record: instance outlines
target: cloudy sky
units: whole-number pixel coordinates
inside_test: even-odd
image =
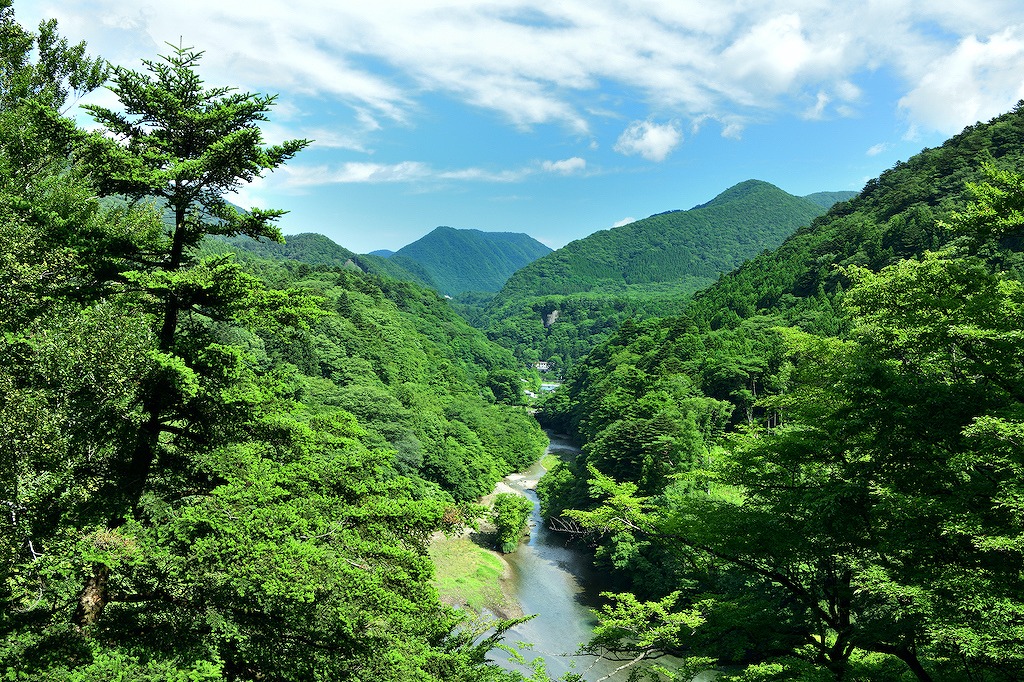
[[[316,142],[289,163],[234,197],[243,206],[285,208],[284,233],[319,232],[358,252],[403,246],[439,225],[528,233],[553,247],[636,218],[702,203],[739,181],[757,177],[798,196],[821,190],[859,190],[866,179],[969,125],[1007,111],[1024,96],[1024,2],[1014,0],[510,0],[15,0],[16,16],[26,27],[56,17],[64,34],[114,63],[133,68],[180,42],[206,51],[199,70],[207,83],[280,95],[264,134],[268,142],[303,136]],[[89,101],[114,105],[107,92],[92,95]]]

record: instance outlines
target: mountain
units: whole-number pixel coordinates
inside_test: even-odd
[[[395,252],[380,250],[367,254],[357,254],[337,244],[324,235],[313,233],[286,235],[284,244],[254,240],[247,237],[209,237],[205,248],[220,252],[226,245],[244,259],[246,254],[268,259],[301,261],[309,265],[348,267],[402,281],[410,281],[451,296],[469,292],[497,292],[513,272],[536,259],[551,252],[550,248],[523,233],[503,233],[445,227],[439,227],[427,235]]]
[[[440,226],[420,239],[400,249],[386,260],[409,268],[410,262],[418,263],[432,279],[441,293],[453,296],[468,291],[480,291],[495,292],[500,290],[510,276],[522,267],[551,252],[550,248],[523,233],[489,232]]]
[[[569,244],[517,271],[491,302],[483,315],[489,336],[529,362],[548,360],[561,371],[612,333],[627,318],[678,313],[689,297],[744,261],[766,249],[777,247],[786,236],[825,212],[819,201],[794,196],[766,182],[750,179],[729,188],[711,200],[688,210],[666,211],[615,229],[603,230]]]
[[[949,220],[951,210],[965,205],[969,196],[968,183],[983,180],[982,163],[993,160],[1008,167],[1024,165],[1024,109],[1018,109],[985,123],[969,127],[939,147],[927,149],[868,181],[859,196],[839,204],[787,239],[778,249],[756,256],[695,297],[687,315],[705,326],[730,327],[757,315],[783,315],[814,331],[832,332],[831,298],[850,284],[845,268],[858,265],[874,270],[943,246],[953,235],[939,223]]]
[[[837,203],[851,199],[857,196],[859,192],[851,191],[822,191],[803,196],[803,198],[816,204],[827,210]]]
[[[385,276],[395,280],[413,282],[440,292],[439,286],[429,271],[420,263],[408,258],[393,255],[389,256],[383,256],[376,253],[358,255],[353,260],[364,272]]]
[[[516,272],[500,292],[498,299],[529,295],[566,294],[599,290],[622,291],[630,285],[661,282],[691,282],[697,287],[705,286],[746,259],[767,248],[773,248],[797,228],[808,223],[825,210],[816,202],[791,195],[766,182],[750,179],[726,190],[710,201],[688,210],[662,213],[616,228],[600,231],[575,241]]]
[[[295,235],[286,235],[284,244],[267,241],[257,241],[248,237],[209,237],[208,241],[221,241],[235,248],[236,253],[240,250],[262,258],[277,260],[283,259],[300,261],[312,265],[345,266],[355,257],[355,253],[337,244],[327,237],[316,233],[303,233]]]

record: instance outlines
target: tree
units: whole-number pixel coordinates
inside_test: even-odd
[[[148,74],[115,66],[112,89],[124,108],[123,113],[92,104],[86,107],[108,133],[93,136],[84,152],[101,193],[123,196],[132,201],[154,198],[173,214],[172,226],[160,252],[151,254],[150,268],[132,278],[156,299],[157,364],[161,366],[146,391],[142,409],[146,417],[117,489],[123,490],[126,503],[136,510],[158,451],[160,438],[182,401],[182,383],[188,383],[188,369],[180,364],[179,317],[183,311],[198,310],[213,318],[240,313],[247,302],[245,289],[253,285],[228,258],[214,258],[194,264],[192,254],[204,236],[211,234],[283,240],[274,222],[284,211],[253,209],[245,214],[228,203],[224,195],[285,162],[309,143],[302,139],[264,147],[258,126],[276,97],[233,92],[229,87],[206,88],[195,70],[202,54],[189,48],[173,47],[172,52],[158,61],[144,60]]]
[[[519,373],[513,370],[499,369],[488,374],[486,387],[490,388],[497,402],[510,405],[522,405],[524,401],[523,392],[523,384]]]
[[[25,586],[40,578],[39,563],[47,548],[42,539],[60,514],[60,503],[72,504],[76,467],[68,452],[79,437],[90,433],[85,450],[101,442],[116,404],[131,398],[114,386],[101,397],[95,393],[95,377],[125,369],[118,362],[134,356],[137,328],[131,323],[120,325],[119,340],[104,332],[80,348],[74,340],[86,328],[109,331],[120,320],[107,306],[88,321],[79,316],[81,303],[96,300],[97,284],[108,261],[81,252],[75,247],[108,234],[109,225],[81,166],[71,154],[82,133],[60,113],[71,95],[80,95],[99,86],[107,75],[104,61],[86,56],[84,42],[71,46],[58,35],[55,21],[41,23],[37,34],[23,29],[15,20],[12,2],[0,0],[0,426],[0,505],[5,511],[0,543],[0,597],[11,609],[4,608],[3,629],[9,631],[9,619],[21,612],[19,599]],[[92,367],[93,374],[75,371],[76,361],[95,351],[109,361]],[[90,419],[79,419],[75,408],[88,401],[93,409]],[[139,227],[128,219],[121,226],[125,235]],[[68,378],[62,386],[56,378]]]
[[[514,551],[527,526],[528,519],[534,504],[528,499],[520,495],[512,493],[499,493],[495,498],[492,510],[492,515],[496,528],[498,545],[502,552],[508,553]]]
[[[304,143],[263,148],[255,125],[273,99],[204,89],[192,69],[199,55],[179,49],[162,64],[150,64],[150,77],[115,69],[125,113],[93,108],[112,136],[88,138],[58,113],[41,117],[60,130],[38,129],[37,176],[22,177],[19,157],[0,147],[0,407],[0,524],[0,677],[14,679],[306,680],[314,678],[376,680],[484,680],[509,678],[484,660],[508,622],[489,635],[438,601],[424,544],[450,511],[446,498],[395,474],[392,451],[341,408],[323,408],[313,416],[296,399],[305,388],[293,368],[268,362],[264,337],[286,346],[296,327],[325,314],[315,297],[267,287],[225,255],[199,258],[199,242],[206,233],[277,237],[273,211],[240,212],[225,203],[221,193],[284,161]],[[150,201],[167,202],[175,219],[167,225]]]

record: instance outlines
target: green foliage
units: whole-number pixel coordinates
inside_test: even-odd
[[[496,528],[497,544],[504,553],[514,552],[526,529],[529,517],[533,509],[533,503],[527,498],[515,493],[500,493],[495,496],[491,512],[492,518]]]
[[[562,525],[590,535],[597,559],[636,593],[658,600],[677,592],[681,609],[699,608],[702,621],[690,635],[671,637],[655,648],[731,667],[726,679],[1011,680],[1023,674],[1021,509],[1024,291],[1020,281],[1022,109],[978,126],[870,181],[863,192],[698,295],[685,316],[626,324],[578,365],[561,391],[542,406],[541,419],[582,439],[583,456],[557,467],[539,490],[545,514],[563,516]],[[630,633],[612,630],[603,645],[643,653]],[[656,453],[689,453],[659,460]]]
[[[955,235],[945,227],[956,211],[967,210],[972,183],[985,182],[984,167],[989,161],[1006,170],[1021,166],[1024,154],[1020,141],[1024,135],[1024,115],[1019,107],[986,123],[969,127],[939,147],[927,149],[870,180],[858,197],[837,205],[806,228],[799,230],[778,249],[755,257],[697,296],[687,312],[699,324],[714,327],[735,326],[739,321],[760,314],[783,315],[787,323],[821,334],[834,335],[842,332],[828,302],[850,285],[844,267],[864,266],[874,271],[927,250],[937,250]],[[1016,268],[1014,257],[1003,265],[1008,271]],[[1009,241],[1001,246],[1020,250]]]
[[[441,292],[441,289],[427,269],[420,263],[410,258],[398,258],[369,255],[358,255],[352,261],[366,272],[398,280],[412,282]]]
[[[698,609],[679,611],[674,609],[681,593],[674,592],[657,601],[641,602],[632,594],[602,594],[610,601],[601,608],[600,621],[589,649],[593,650],[614,651],[619,642],[628,639],[639,649],[651,652],[660,652],[672,647],[681,638],[692,633],[704,620]]]
[[[89,57],[85,52],[86,46],[84,42],[72,46],[58,34],[56,20],[41,22],[35,34],[25,30],[15,21],[13,0],[1,0],[0,5],[0,72],[0,110],[9,111],[30,105],[39,105],[35,112],[46,114],[59,112],[66,104],[70,95],[80,96],[101,86],[107,78],[108,70],[103,59]]]
[[[344,267],[347,262],[356,257],[354,253],[336,244],[324,235],[308,233],[289,235],[281,242],[273,241],[261,241],[247,237],[214,237],[208,240],[207,248],[218,249],[217,243],[227,244],[241,261],[251,254],[262,259],[288,259],[302,262],[310,266],[322,265]]]
[[[598,290],[623,291],[627,284],[678,282],[694,279],[709,282],[761,250],[777,245],[790,233],[822,212],[816,204],[787,194],[767,183],[751,180],[730,188],[711,201],[687,211],[673,211],[656,215],[615,229],[600,231],[572,243],[518,271],[503,288],[498,299],[559,294],[564,295]]]
[[[520,374],[511,370],[499,370],[490,374],[487,379],[487,385],[498,402],[513,405],[521,405],[524,401],[522,384]]]
[[[857,196],[858,193],[853,191],[823,191],[804,196],[804,199],[817,204],[826,211],[838,203],[849,200]]]
[[[610,336],[621,323],[632,317],[662,316],[678,312],[683,301],[733,268],[766,248],[774,247],[797,228],[807,224],[824,210],[818,203],[789,195],[768,183],[750,180],[730,188],[711,201],[687,211],[671,211],[610,230],[603,230],[571,243],[517,271],[486,310],[488,335],[524,359],[533,351],[541,361],[559,355],[566,369]]]
[[[238,211],[221,194],[284,162],[303,142],[264,148],[256,125],[273,99],[203,87],[194,69],[199,54],[178,48],[163,62],[147,63],[148,75],[115,68],[115,88],[127,111],[91,108],[121,143],[85,135],[57,111],[69,90],[91,85],[104,71],[57,37],[50,23],[35,37],[16,26],[8,3],[1,3],[0,45],[6,58],[1,107],[0,173],[0,502],[5,511],[0,534],[0,670],[2,679],[132,680],[483,680],[514,679],[486,663],[486,656],[512,622],[477,625],[438,601],[426,548],[430,534],[459,524],[463,510],[452,502],[479,494],[504,472],[539,454],[544,436],[523,410],[489,403],[483,395],[486,377],[516,364],[455,316],[435,294],[404,284],[296,263],[294,269],[253,256],[243,265],[223,250],[198,248],[208,234],[276,237],[275,211]],[[465,489],[446,492],[426,474],[431,457],[460,470],[451,483]],[[166,200],[175,219],[167,223],[151,198]]]
[[[145,60],[147,74],[115,66],[111,90],[119,99],[124,112],[89,104],[85,107],[109,134],[92,136],[84,150],[102,192],[136,200],[153,196],[164,201],[174,214],[170,270],[179,268],[184,249],[194,249],[206,234],[280,239],[280,233],[272,224],[283,212],[254,209],[244,213],[227,202],[222,196],[248,183],[266,171],[278,167],[309,143],[303,139],[264,147],[257,123],[264,120],[276,97],[234,92],[230,87],[205,88],[196,70],[202,54],[189,48],[170,46],[173,52],[159,61]]]
[[[459,501],[471,501],[489,493],[501,476],[522,469],[540,457],[546,442],[543,432],[526,412],[506,404],[493,404],[497,378],[509,392],[505,399],[514,401],[510,386],[521,393],[521,374],[510,354],[486,340],[482,333],[469,327],[437,294],[406,282],[397,282],[347,269],[293,267],[294,273],[273,263],[252,261],[257,272],[320,298],[338,314],[315,322],[308,330],[284,339],[261,333],[261,345],[269,363],[294,365],[302,380],[300,399],[311,414],[340,407],[355,414],[380,446],[395,449],[395,472],[421,480],[424,493],[438,486]]]

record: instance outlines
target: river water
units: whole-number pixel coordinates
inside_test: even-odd
[[[524,614],[538,614],[533,619],[507,632],[503,642],[514,647],[517,642],[532,643],[533,647],[520,650],[527,661],[539,656],[543,657],[548,674],[554,679],[568,671],[580,672],[587,681],[598,680],[613,672],[623,664],[593,657],[574,655],[581,645],[589,641],[596,621],[592,612],[600,579],[594,572],[586,555],[575,548],[566,546],[565,537],[547,529],[541,517],[535,486],[545,471],[539,462],[526,471],[506,477],[505,483],[534,502],[528,542],[521,543],[516,551],[504,556],[511,568],[511,577],[507,586],[511,597],[518,600]],[[549,453],[559,456],[569,456],[580,452],[570,442],[556,435],[550,435]],[[504,652],[494,651],[493,657],[507,667],[517,667]],[[619,681],[628,678],[628,671],[624,671],[608,679]]]
[[[612,661],[593,656],[577,655],[578,649],[590,639],[597,621],[593,614],[603,580],[590,564],[589,556],[579,550],[567,545],[565,536],[547,529],[540,515],[539,501],[535,491],[537,482],[546,471],[538,461],[526,471],[506,477],[503,483],[535,502],[529,525],[529,540],[521,543],[515,552],[504,555],[512,572],[506,588],[509,596],[517,600],[524,614],[537,614],[534,618],[508,631],[503,640],[505,644],[519,650],[527,662],[539,656],[543,658],[547,673],[553,680],[570,671],[580,674],[588,682],[625,682],[635,667],[624,661]],[[564,437],[549,433],[548,453],[565,458],[578,454],[580,450]],[[514,662],[505,651],[492,650],[491,657],[505,667],[520,671],[529,676],[530,669]],[[710,670],[697,675],[691,682],[712,682],[719,674]],[[671,668],[678,660],[668,656],[658,659],[659,664]]]

